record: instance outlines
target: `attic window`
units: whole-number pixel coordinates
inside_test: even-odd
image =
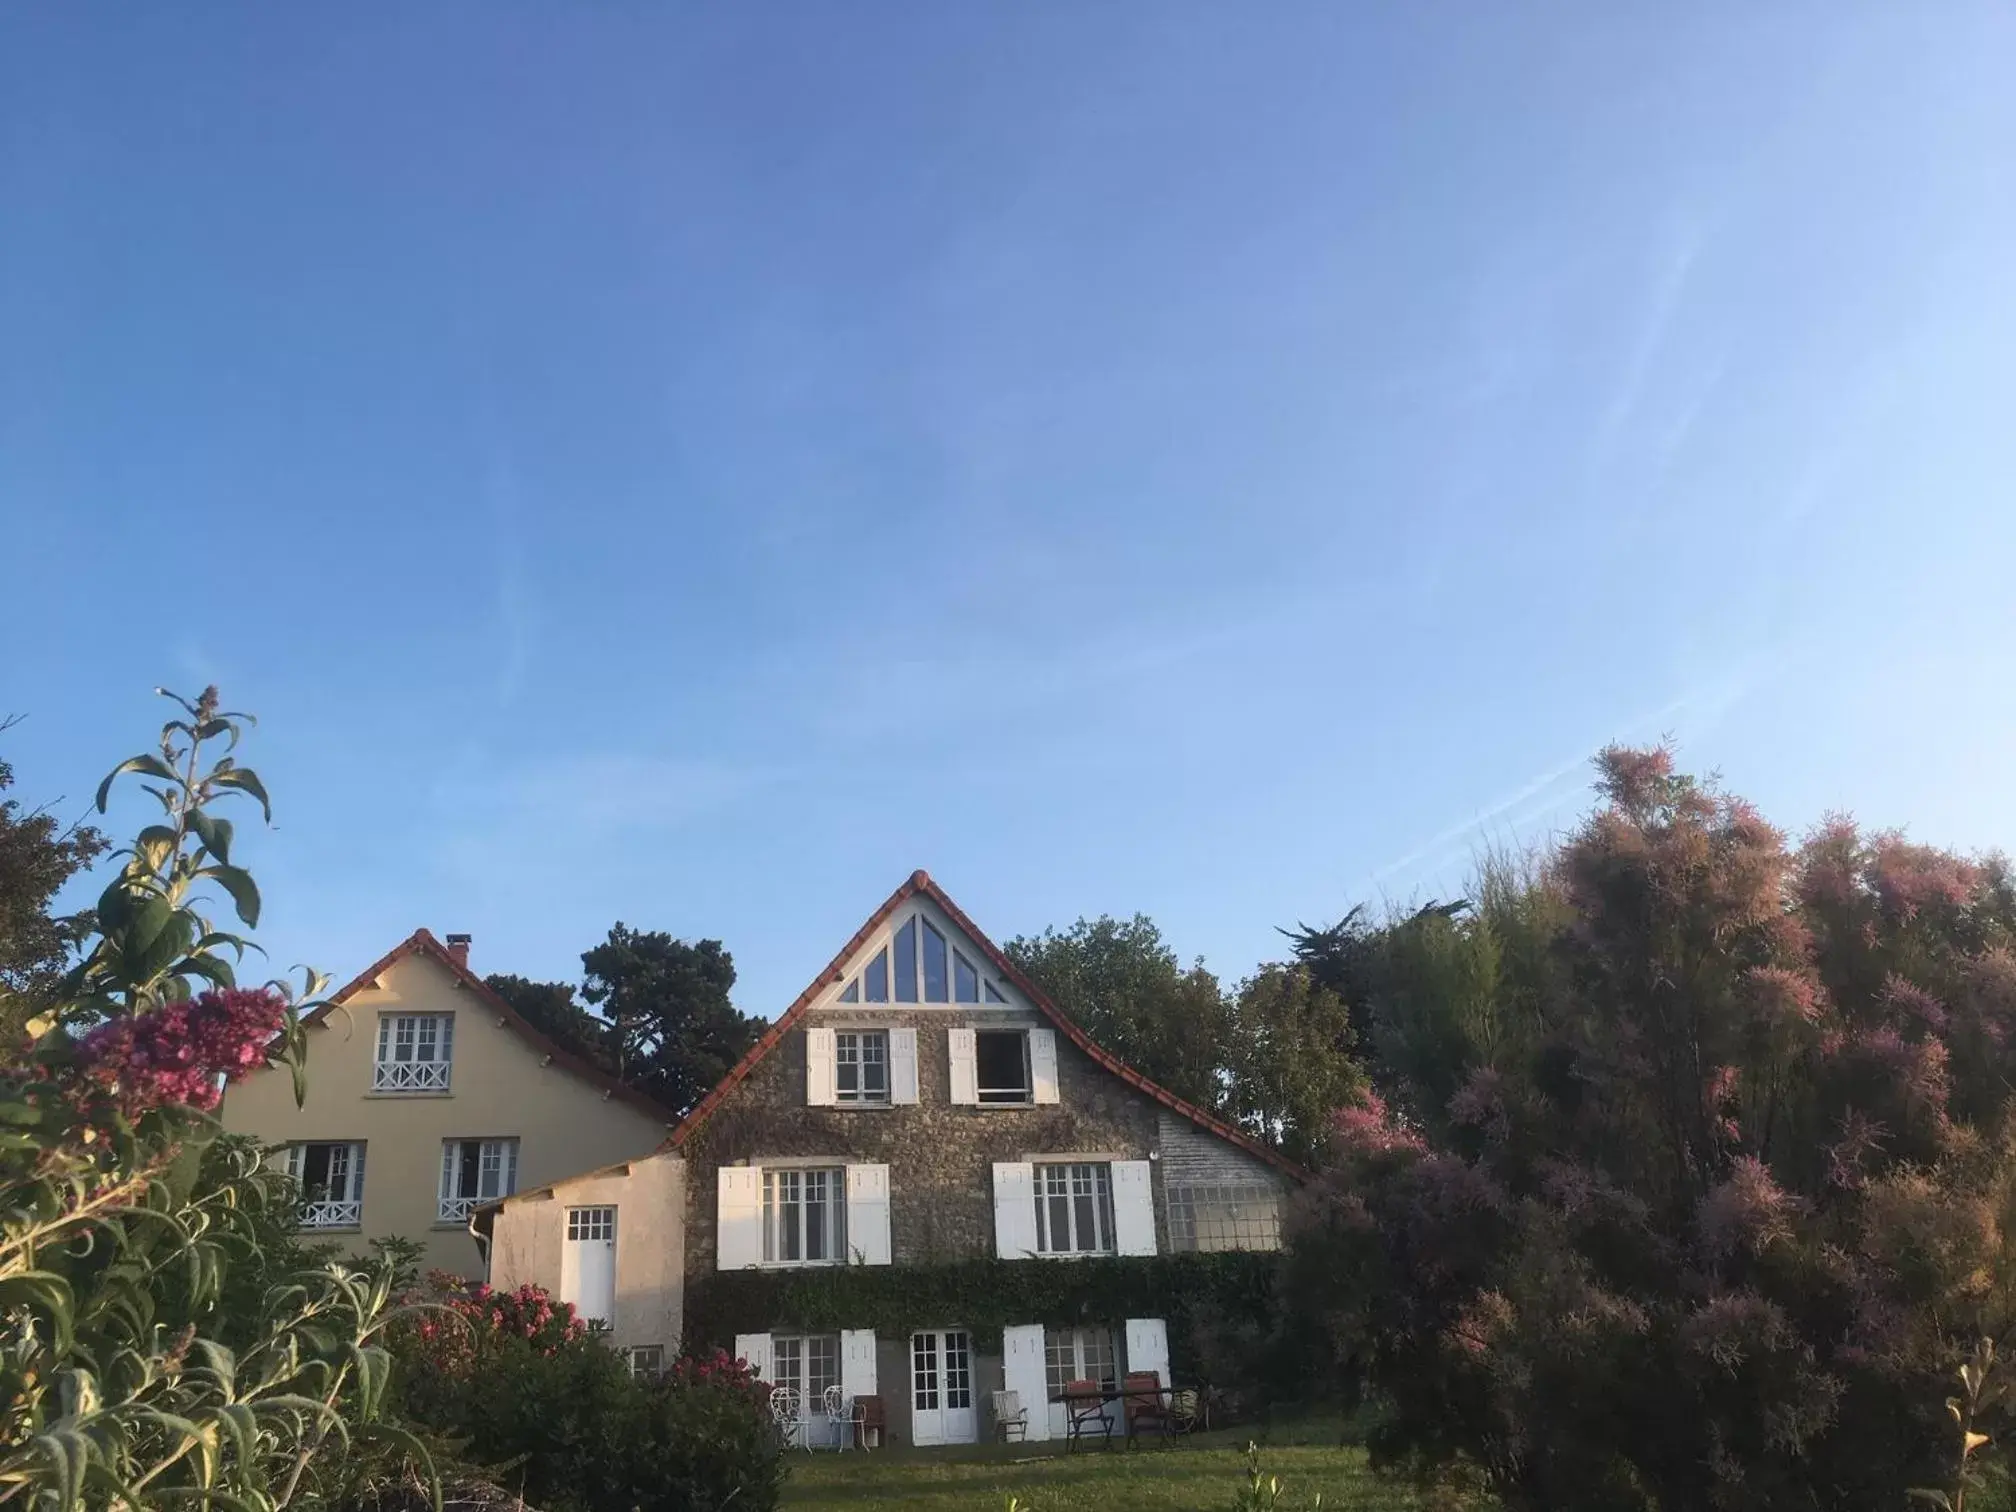
[[[1009,1000],[969,954],[951,944],[946,934],[921,914],[912,914],[897,927],[888,945],[877,953],[856,976],[847,981],[837,998],[840,1003],[985,1003],[1004,1004]]]

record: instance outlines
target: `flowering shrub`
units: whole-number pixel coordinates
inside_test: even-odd
[[[310,1265],[291,1237],[293,1188],[244,1143],[223,1138],[211,1117],[224,1083],[274,1059],[302,1074],[299,1016],[282,987],[239,988],[233,965],[248,943],[211,920],[213,899],[227,899],[242,925],[256,924],[260,898],[249,874],[231,862],[232,827],[213,807],[234,794],[266,802],[259,778],[227,756],[204,768],[204,747],[242,733],[209,690],[164,728],[158,751],[124,762],[98,791],[102,811],[113,779],[130,770],[152,777],[165,820],[142,829],[96,907],[98,932],[0,1076],[0,1414],[0,1500],[51,1512],[117,1506],[131,1512],[209,1504],[256,1512],[329,1501],[368,1482],[369,1446],[389,1446],[401,1476],[409,1459],[431,1480],[425,1452],[380,1412],[389,1359],[379,1338],[392,1319],[389,1273]]]
[[[414,1421],[465,1445],[463,1452],[549,1512],[596,1512],[607,1507],[673,1512],[696,1507],[731,1506],[761,1512],[775,1505],[783,1474],[782,1448],[769,1420],[767,1387],[725,1351],[679,1359],[656,1383],[634,1380],[622,1358],[536,1287],[505,1294],[443,1276],[437,1279],[446,1301],[400,1335],[397,1395],[402,1409]]]
[[[486,1344],[505,1339],[522,1342],[536,1353],[548,1356],[589,1335],[589,1326],[568,1303],[555,1301],[544,1289],[528,1283],[513,1291],[499,1291],[454,1273],[438,1270],[427,1273],[427,1290],[407,1298],[418,1307],[407,1329],[409,1357],[429,1370],[449,1377],[465,1377],[484,1358]]]
[[[2016,891],[2002,862],[1965,860],[1832,819],[1796,848],[1743,802],[1676,773],[1666,751],[1615,751],[1602,760],[1604,806],[1526,876],[1489,875],[1471,912],[1431,911],[1396,923],[1354,965],[1383,1093],[1338,1115],[1328,1168],[1293,1216],[1285,1283],[1291,1316],[1324,1334],[1340,1385],[1370,1384],[1389,1401],[1372,1446],[1385,1464],[1479,1467],[1510,1507],[1646,1512],[1653,1508],[1891,1507],[1952,1475],[1940,1389],[1979,1339],[2006,1333],[2016,1292],[2004,1225],[2016,1219],[2016,1044]]]

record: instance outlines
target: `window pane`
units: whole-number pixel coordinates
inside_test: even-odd
[[[886,950],[877,955],[870,963],[863,974],[865,1000],[869,1002],[885,1002],[889,1001],[888,984],[888,958]]]
[[[839,1340],[837,1335],[812,1336],[805,1340],[805,1391],[808,1404],[817,1403],[827,1389],[840,1384],[839,1361]]]
[[[976,1035],[977,1094],[983,1102],[1027,1101],[1029,1097],[1026,1070],[1026,1033],[1019,1031],[979,1031]]]
[[[917,1002],[916,939],[916,920],[913,916],[896,933],[894,943],[896,988],[896,1001]]]
[[[979,1001],[979,980],[976,969],[964,956],[954,952],[955,1000],[962,1003],[974,1003]]]
[[[926,921],[923,925],[923,961],[925,1001],[940,1003],[947,1001],[947,943],[944,936]]]
[[[984,983],[986,1000],[990,1002],[1003,1003],[1007,1001],[990,980]]]
[[[849,982],[840,997],[840,1001],[848,1003],[855,1003],[859,1001],[860,984],[858,978]]]

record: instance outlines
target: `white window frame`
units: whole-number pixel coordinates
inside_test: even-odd
[[[1278,1187],[1258,1182],[1225,1182],[1203,1181],[1169,1184],[1167,1190],[1169,1239],[1171,1252],[1279,1251],[1280,1247],[1280,1222],[1283,1194]]]
[[[847,1257],[847,1182],[845,1165],[762,1167],[759,1205],[762,1239],[762,1265],[767,1268],[786,1268],[843,1264]],[[813,1179],[817,1177],[827,1217],[824,1239],[825,1255],[807,1256],[808,1216],[814,1204],[807,1200]],[[796,1255],[785,1254],[795,1248]]]
[[[374,1093],[436,1094],[449,1092],[451,1083],[454,1024],[453,1013],[383,1013],[379,1018],[371,1088]]]
[[[842,1342],[839,1334],[801,1333],[781,1333],[771,1336],[770,1374],[765,1378],[774,1386],[789,1386],[799,1391],[804,1419],[811,1422],[823,1414],[822,1396],[827,1385],[842,1385]],[[830,1364],[830,1373],[814,1374],[815,1356],[824,1364]]]
[[[1034,1162],[1032,1171],[1035,1203],[1036,1253],[1047,1257],[1110,1256],[1117,1253],[1112,1171],[1110,1162]],[[1055,1225],[1058,1199],[1062,1199],[1064,1242],[1059,1245]],[[1081,1201],[1090,1198],[1089,1215],[1081,1209]],[[1089,1225],[1090,1233],[1080,1232]]]
[[[517,1137],[502,1139],[444,1139],[436,1221],[443,1223],[465,1223],[475,1208],[515,1194],[519,1146]],[[465,1191],[465,1151],[471,1145],[477,1146],[477,1190]]]
[[[1110,1390],[1117,1389],[1120,1379],[1120,1362],[1115,1329],[1105,1326],[1082,1327],[1044,1330],[1044,1365],[1047,1402],[1056,1402],[1062,1399],[1064,1385],[1075,1380],[1090,1379]],[[1099,1371],[1097,1356],[1103,1342],[1104,1370]]]
[[[974,1082],[975,1100],[981,1106],[1028,1106],[1035,1101],[1035,1081],[1031,1050],[1031,1031],[1025,1027],[997,1027],[976,1026],[974,1033]],[[981,1084],[980,1070],[983,1063],[979,1053],[981,1037],[994,1035],[1015,1036],[1020,1040],[1022,1073],[1020,1088],[989,1088]],[[1002,1096],[1008,1092],[1014,1092],[1014,1096]]]
[[[365,1143],[361,1141],[301,1141],[287,1146],[286,1172],[303,1186],[298,1223],[302,1229],[347,1229],[361,1227],[365,1173]],[[320,1196],[309,1193],[304,1180],[309,1147],[329,1147],[332,1178]],[[333,1175],[340,1153],[341,1180]]]
[[[892,1102],[892,1073],[891,1036],[887,1029],[844,1027],[834,1029],[834,1101],[841,1106],[886,1106]],[[866,1087],[870,1068],[879,1068],[881,1085],[878,1091]],[[856,1084],[851,1090],[845,1084],[845,1071],[854,1069]]]
[[[633,1379],[652,1381],[663,1375],[665,1371],[665,1347],[661,1344],[624,1346],[621,1351]]]

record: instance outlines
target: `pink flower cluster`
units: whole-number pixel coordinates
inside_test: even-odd
[[[1792,1218],[1799,1208],[1798,1200],[1779,1186],[1763,1162],[1752,1155],[1737,1159],[1727,1180],[1711,1191],[1699,1206],[1698,1218],[1703,1249],[1717,1259],[1743,1249],[1759,1254],[1776,1242],[1793,1237]]]
[[[1887,834],[1876,839],[1873,867],[1875,889],[1886,911],[1907,921],[1927,907],[1958,909],[1968,906],[1983,881],[1979,866],[1933,847],[1909,844],[1895,834]]]
[[[267,1047],[283,1021],[287,1003],[276,990],[231,988],[207,991],[192,999],[168,1004],[151,1012],[114,1019],[89,1031],[78,1045],[81,1070],[87,1081],[112,1096],[129,1115],[171,1103],[212,1110],[220,1103],[223,1082],[238,1080],[267,1062]]]
[[[1374,1154],[1395,1151],[1419,1151],[1427,1148],[1419,1135],[1406,1127],[1391,1113],[1383,1099],[1375,1090],[1367,1089],[1361,1093],[1358,1104],[1339,1109],[1332,1115],[1332,1135],[1341,1152],[1356,1155]]]
[[[501,1291],[447,1272],[435,1271],[428,1276],[438,1303],[447,1309],[447,1315],[429,1313],[413,1328],[419,1342],[437,1369],[449,1374],[462,1374],[474,1366],[479,1343],[485,1338],[525,1338],[538,1353],[549,1355],[587,1335],[588,1326],[570,1303],[556,1301],[542,1288],[527,1283],[512,1291]]]
[[[676,1386],[714,1387],[767,1399],[770,1386],[754,1373],[746,1359],[730,1356],[725,1349],[717,1347],[708,1355],[683,1356],[675,1362],[669,1375],[670,1382]]]

